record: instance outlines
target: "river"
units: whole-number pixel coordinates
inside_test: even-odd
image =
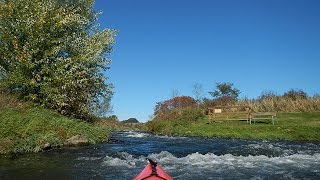
[[[112,138],[112,144],[105,143],[86,147],[57,150],[34,154],[29,154],[9,157],[0,156],[0,179],[101,179],[124,180],[131,179],[142,170],[147,163],[146,157],[156,160],[160,166],[170,174],[175,179],[185,180],[190,179],[204,180],[209,179],[320,179],[320,142],[276,141],[265,141],[225,139],[215,138],[217,139],[160,136],[140,131],[114,131]]]

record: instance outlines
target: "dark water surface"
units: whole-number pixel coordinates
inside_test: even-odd
[[[247,179],[320,179],[320,142],[263,141],[232,140],[228,139],[214,139],[160,136],[153,135],[145,132],[129,131],[115,131],[112,138],[113,144],[101,144],[87,147],[71,149],[59,150],[35,154],[22,155],[17,157],[8,157],[0,156],[0,179],[116,179],[131,179],[142,170],[147,163],[146,158],[148,157],[158,161],[159,164],[175,179]]]

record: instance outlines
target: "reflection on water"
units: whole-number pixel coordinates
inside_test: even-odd
[[[31,154],[19,156],[15,158],[0,157],[0,179],[131,179],[140,172],[147,162],[147,157],[157,160],[162,167],[175,179],[296,179],[320,179],[320,142],[300,142],[278,141],[254,141],[223,139],[215,139],[157,136],[145,132],[129,131],[115,131],[113,137],[113,143],[80,148],[46,152],[37,154]]]

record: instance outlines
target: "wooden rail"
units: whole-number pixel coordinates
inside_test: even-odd
[[[249,120],[255,122],[257,120],[271,120],[273,125],[274,125],[276,120],[277,120],[276,115],[276,113],[274,112],[258,112],[254,113],[251,113],[251,120]]]
[[[208,112],[209,118],[208,118],[210,123],[213,122],[223,120],[245,120],[248,122],[250,121],[250,117],[251,109],[249,106],[216,106],[214,107],[210,107],[208,108]]]

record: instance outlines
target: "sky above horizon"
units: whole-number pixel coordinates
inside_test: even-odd
[[[111,69],[106,72],[106,76],[110,77],[109,82],[114,83],[114,96],[112,101],[114,114],[121,120],[136,118],[141,122],[145,122],[150,119],[156,102],[163,101],[171,98],[173,92],[183,95],[195,97],[192,91],[194,83],[202,84],[204,96],[210,98],[209,91],[213,91],[217,82],[230,82],[241,91],[240,97],[256,98],[264,91],[269,90],[281,94],[291,89],[302,89],[310,95],[320,92],[319,80],[320,74],[319,68],[320,62],[320,1],[316,0],[96,0],[95,9],[104,11],[98,21],[102,29],[109,28],[117,30],[116,43],[113,48]]]

